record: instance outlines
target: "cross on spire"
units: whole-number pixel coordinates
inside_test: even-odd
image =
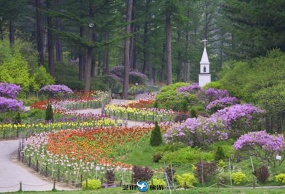
[[[206,45],[208,40],[204,39],[201,41],[204,42],[204,48],[206,48]]]

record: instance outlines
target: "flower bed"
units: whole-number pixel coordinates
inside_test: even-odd
[[[108,118],[104,118],[104,117],[96,119],[91,119],[93,120],[89,119],[95,117],[85,115],[85,119],[78,117],[77,120],[73,121],[66,121],[49,123],[47,122],[32,123],[16,124],[0,124],[0,139],[19,137],[20,135],[24,137],[28,136],[29,134],[33,134],[43,132],[48,132],[57,130],[74,128],[75,129],[81,129],[97,127],[106,127],[122,125],[122,122],[119,120],[115,120]]]
[[[31,106],[31,108],[43,110],[45,110],[48,103],[51,103],[53,107],[55,113],[63,114],[64,113],[66,114],[71,113],[70,110],[80,109],[89,108],[102,108],[102,106],[110,101],[110,96],[108,92],[96,91],[92,92],[86,96],[82,95],[83,94],[77,93],[77,97],[71,98],[64,100],[54,99],[46,100],[35,103]]]
[[[119,127],[99,128],[65,130],[61,130],[54,133],[42,133],[32,136],[23,142],[24,152],[21,160],[25,160],[30,166],[34,165],[39,171],[43,171],[53,178],[60,176],[62,180],[77,183],[81,181],[81,177],[88,178],[100,178],[99,171],[102,172],[109,168],[115,169],[121,173],[132,169],[132,165],[120,162],[118,157],[124,155],[134,149],[140,149],[140,145],[138,142],[145,136],[149,137],[150,132],[153,128],[153,124],[148,126],[128,128]],[[162,131],[166,131],[169,126],[167,125],[161,127]]]
[[[106,115],[111,116],[117,117],[122,119],[149,122],[160,121],[158,122],[173,121],[176,114],[177,113],[171,110],[162,109],[150,108],[139,108],[141,109],[136,108],[132,108],[128,106],[118,106],[113,104],[110,104],[106,105],[104,110],[106,114]]]

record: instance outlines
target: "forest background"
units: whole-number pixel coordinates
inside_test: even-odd
[[[203,48],[202,39],[208,39],[207,47],[211,66],[212,81],[219,80],[223,88],[227,89],[234,95],[247,101],[258,103],[262,100],[260,96],[264,99],[272,99],[272,95],[278,95],[283,89],[283,62],[285,46],[285,13],[283,9],[285,1],[270,0],[261,2],[254,0],[192,0],[60,0],[0,0],[0,81],[20,84],[24,92],[31,91],[36,91],[43,86],[52,83],[65,84],[71,88],[87,92],[91,89],[116,90],[114,87],[121,84],[123,98],[127,98],[129,85],[129,74],[131,70],[147,76],[149,84],[170,84],[174,82],[197,82],[199,70],[199,63]],[[121,79],[111,73],[121,69]],[[122,67],[114,70],[115,66]]]

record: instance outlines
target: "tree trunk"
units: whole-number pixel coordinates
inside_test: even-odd
[[[182,59],[181,44],[181,31],[182,30],[178,29],[177,36],[178,48],[177,53],[178,51],[177,56],[177,70],[176,72],[177,76],[177,80],[179,83],[182,79],[181,80],[182,75],[181,77],[182,71]]]
[[[9,35],[10,47],[13,48],[15,41],[15,37],[14,33],[15,35],[14,23],[12,19],[9,21]]]
[[[88,46],[87,51],[86,67],[85,78],[85,83],[84,94],[86,94],[90,91],[91,81],[91,69],[93,56],[92,55],[93,48],[92,46]],[[94,36],[93,27],[94,24],[90,25],[89,23],[89,27],[88,34],[89,41],[91,44],[94,40]],[[94,16],[94,9],[90,2],[89,11],[89,16],[91,21],[93,20]]]
[[[81,47],[79,50],[79,72],[78,77],[80,81],[83,81],[85,73],[85,49]],[[80,37],[84,37],[84,27],[82,24],[80,27]]]
[[[166,48],[167,70],[167,85],[172,84],[172,59],[171,42],[171,15],[168,11],[166,14]]]
[[[166,57],[167,59],[166,55],[166,51],[165,44],[163,46],[163,54],[161,60],[162,61],[161,65],[160,80],[161,83],[164,83],[165,79],[165,69]]]
[[[59,35],[56,35],[55,37],[55,41],[56,57],[56,61],[61,62],[63,61],[63,55],[62,46],[62,42]],[[57,18],[56,19],[56,28],[59,32],[61,29],[61,18],[59,17]],[[55,3],[56,1],[56,6],[60,6],[60,0],[56,0]]]
[[[123,89],[123,93],[122,97],[123,99],[127,99],[128,95],[129,79],[130,60],[130,39],[128,36],[125,41],[125,49],[124,56],[125,60],[124,71],[124,78]],[[125,29],[126,34],[129,36],[131,32],[131,26],[130,21],[131,23],[132,12],[133,0],[128,0],[127,17],[127,25]]]
[[[52,26],[52,17],[48,15],[47,18],[47,31],[48,53],[48,65],[50,73],[54,78],[55,75],[55,71],[54,54],[54,50],[53,35],[51,30]],[[49,11],[51,7],[51,2],[52,1],[48,0],[46,2],[46,7],[47,11]]]
[[[109,47],[108,44],[105,48],[104,55],[103,70],[103,75],[109,74]],[[109,32],[106,32],[105,35],[105,39],[107,43],[109,40]]]
[[[37,31],[36,29],[37,37],[37,48],[39,56],[38,57],[39,66],[44,65],[44,52],[43,37],[42,20],[41,13],[40,15],[41,3],[42,5],[41,0],[35,0],[36,14],[36,23]]]

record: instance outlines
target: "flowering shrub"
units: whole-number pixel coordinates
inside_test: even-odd
[[[233,97],[224,97],[226,98],[221,98],[213,101],[208,104],[206,108],[206,110],[216,112],[216,111],[224,108],[229,106],[237,104],[238,102],[237,98]]]
[[[3,97],[0,97],[0,112],[4,112],[19,111],[24,111],[25,109],[24,105],[22,101],[19,101],[15,99],[11,99]]]
[[[212,88],[209,88],[205,90],[201,90],[197,93],[198,99],[206,103],[207,104],[215,100],[227,97],[229,97],[229,94],[227,90],[216,89]]]
[[[271,135],[267,133],[264,131],[261,131],[257,132],[251,132],[243,135],[235,142],[233,146],[235,150],[243,150],[244,152],[254,156],[261,161],[266,161],[270,164],[275,161],[275,155],[276,153],[285,151],[285,147],[284,136],[282,135]]]
[[[40,92],[43,92],[48,94],[52,96],[55,96],[59,94],[69,94],[74,92],[68,87],[64,85],[49,85],[42,87],[40,90]]]
[[[222,122],[215,118],[209,117],[211,118],[199,117],[197,118],[190,118],[188,119],[184,122],[180,124],[173,125],[166,133],[164,137],[166,143],[181,142],[191,146],[204,146],[209,144],[218,140],[223,140],[228,138],[228,132],[226,131],[224,126]]]
[[[15,84],[5,83],[0,83],[0,96],[15,99],[18,94],[21,90],[21,87]]]
[[[177,89],[178,92],[184,93],[188,92],[191,93],[195,93],[200,90],[201,90],[201,87],[197,84],[199,83],[192,83],[191,85],[187,86],[183,86]]]
[[[237,136],[241,133],[246,131],[250,128],[252,123],[250,122],[255,118],[259,118],[257,117],[261,114],[265,112],[264,111],[250,104],[238,104],[231,106],[218,111],[212,115],[210,117],[215,118],[221,121],[225,126],[227,128],[232,130],[232,135]]]
[[[140,72],[136,71],[131,71],[129,74],[129,79],[130,83],[135,84],[139,84],[144,85],[147,79],[146,75]]]

